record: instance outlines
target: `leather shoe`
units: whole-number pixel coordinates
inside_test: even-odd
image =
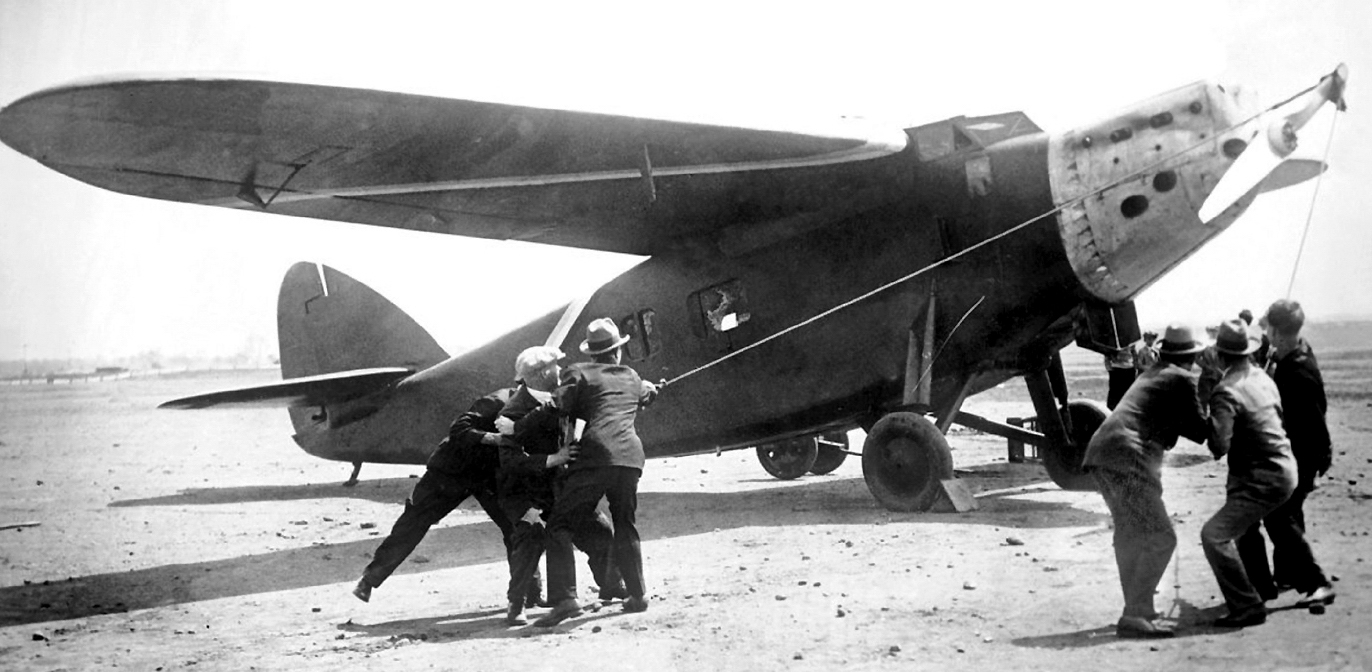
[[[625,599],[630,597],[630,593],[624,585],[620,585],[606,588],[601,588],[598,593],[598,597],[601,601],[608,602],[617,599]]]
[[[538,619],[534,622],[534,626],[539,627],[552,627],[567,619],[582,615],[582,609],[576,600],[572,598],[568,598],[560,601],[553,607],[551,611]]]
[[[1306,594],[1301,600],[1297,602],[1297,607],[1308,607],[1318,605],[1327,605],[1332,604],[1335,600],[1336,594],[1332,587],[1328,586],[1322,586]]]
[[[1263,624],[1267,618],[1266,608],[1260,605],[1235,612],[1231,611],[1228,615],[1215,620],[1213,626],[1223,628],[1240,628]]]
[[[523,601],[516,600],[509,603],[505,621],[507,625],[513,626],[518,625],[526,625],[528,622],[523,613],[524,609]]]
[[[1175,633],[1172,629],[1144,618],[1132,616],[1122,616],[1116,624],[1116,634],[1118,638],[1133,639],[1154,639],[1175,637]]]
[[[367,583],[365,578],[359,580],[351,592],[355,597],[364,602],[369,602],[372,590],[372,586]]]
[[[623,611],[629,613],[639,613],[648,610],[648,603],[645,597],[641,596],[631,596],[623,603]]]

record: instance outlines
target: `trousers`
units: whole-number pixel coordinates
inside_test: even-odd
[[[1154,595],[1176,547],[1177,538],[1162,498],[1162,484],[1157,479],[1103,469],[1094,469],[1093,474],[1114,522],[1113,546],[1125,604],[1123,615],[1151,620],[1157,616],[1154,606]]]
[[[1260,526],[1256,524],[1249,528],[1237,542],[1238,551],[1251,581],[1260,595],[1266,598],[1276,597],[1277,592],[1276,583],[1281,580],[1303,594],[1331,584],[1316,559],[1305,535],[1303,503],[1313,488],[1301,483],[1293,492],[1291,497],[1263,518]],[[1269,569],[1262,527],[1271,539],[1273,550],[1272,564]]]
[[[549,523],[547,547],[548,600],[554,604],[565,599],[576,599],[577,583],[573,549],[575,532],[597,516],[596,507],[602,497],[607,498],[613,527],[612,556],[630,596],[642,598],[645,594],[640,538],[636,525],[637,488],[641,470],[631,467],[610,466],[569,470],[561,484]]]
[[[1251,579],[1239,550],[1238,541],[1247,531],[1287,500],[1292,492],[1292,484],[1266,484],[1254,483],[1235,485],[1231,480],[1224,505],[1202,526],[1201,537],[1202,546],[1231,614],[1256,608],[1262,605],[1263,599]]]
[[[499,506],[495,492],[486,486],[433,470],[427,470],[415,486],[392,530],[377,549],[363,573],[363,579],[372,587],[379,587],[413,551],[426,535],[428,530],[469,497],[474,497],[489,517],[501,530],[508,558],[512,548],[513,524]]]
[[[533,523],[515,517],[509,558],[510,578],[506,597],[511,603],[540,590],[539,561],[543,558],[548,540],[548,530],[544,520]],[[573,529],[572,544],[587,555],[589,568],[596,583],[607,595],[623,583],[613,559],[613,532],[610,521],[597,513],[590,519]],[[556,603],[550,590],[550,602]]]

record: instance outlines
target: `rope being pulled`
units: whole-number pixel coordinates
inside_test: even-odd
[[[1318,87],[1317,83],[1284,100],[1227,127],[1209,137],[1103,185],[1083,195],[1066,201],[1042,213],[1032,217],[1012,227],[910,273],[880,286],[748,345],[665,381],[664,386],[671,385],[822,319],[848,307],[898,286],[993,243],[1015,234],[1038,221],[1129,181],[1142,174],[1150,172],[1200,148],[1214,144],[1219,136],[1247,124],[1269,112],[1283,106]]]

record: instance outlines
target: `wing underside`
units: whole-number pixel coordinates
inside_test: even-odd
[[[0,140],[62,173],[113,191],[160,199],[484,238],[511,239],[649,255],[683,238],[718,230],[724,222],[741,225],[814,212],[839,199],[885,200],[895,166],[881,160],[906,148],[905,132],[850,124],[821,132],[739,128],[310,85],[239,80],[138,80],[57,88],[22,98],[0,112]]]

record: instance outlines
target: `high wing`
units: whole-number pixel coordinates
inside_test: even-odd
[[[58,87],[22,98],[0,111],[0,140],[55,170],[105,189],[151,198],[483,238],[509,239],[647,255],[704,232],[746,237],[750,225],[792,218],[829,218],[838,202],[847,210],[876,207],[897,197],[902,175],[894,161],[881,161],[907,147],[902,129],[872,129],[854,122],[838,131],[802,132],[727,127],[323,86],[244,80],[171,79],[123,81]]]
[[[409,369],[396,367],[379,367],[288,379],[284,382],[209,393],[176,399],[160,404],[158,408],[177,409],[201,409],[214,407],[254,408],[311,407],[346,403],[376,392],[415,373]]]

